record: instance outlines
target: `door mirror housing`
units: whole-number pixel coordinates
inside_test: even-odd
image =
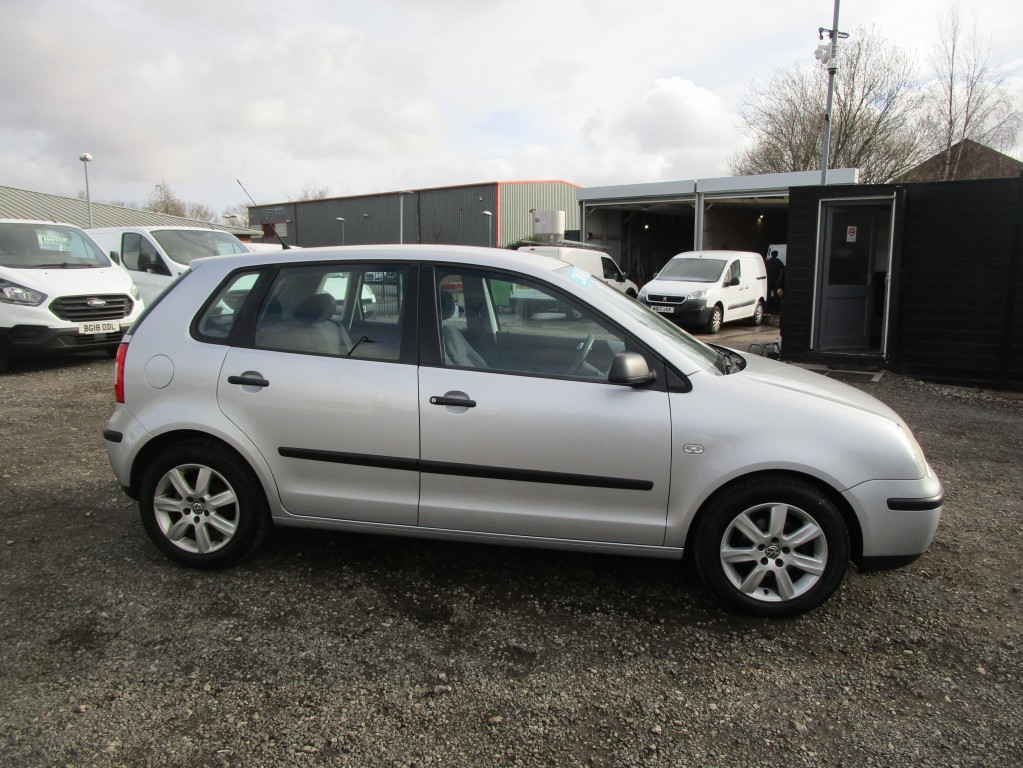
[[[115,250],[111,250],[108,255],[111,260],[114,264],[121,265],[121,262],[119,252]]]
[[[632,386],[639,386],[654,381],[657,376],[650,369],[645,358],[636,352],[623,351],[618,353],[613,357],[607,379],[611,383]]]

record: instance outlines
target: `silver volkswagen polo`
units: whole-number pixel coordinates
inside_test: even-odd
[[[858,390],[796,367],[703,344],[588,273],[552,258],[508,251],[450,246],[376,246],[232,256],[198,261],[127,333],[117,355],[116,407],[103,434],[116,478],[139,506],[144,527],[158,548],[178,563],[199,568],[223,567],[248,553],[274,524],[680,559],[688,549],[709,589],[731,609],[762,616],[791,616],[817,607],[837,588],[851,559],[862,569],[904,566],[926,552],[940,519],[944,491],[905,422],[889,408]],[[367,287],[376,299],[371,317],[360,298]]]

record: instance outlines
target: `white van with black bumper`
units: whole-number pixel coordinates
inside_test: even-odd
[[[681,325],[699,327],[707,333],[717,333],[723,323],[744,319],[752,325],[761,325],[767,297],[767,275],[763,257],[753,252],[717,250],[682,252],[672,258],[653,279],[643,287],[639,294],[639,300],[660,314]]]
[[[84,231],[72,225],[41,221],[0,220],[0,372],[6,368],[11,357],[56,353],[104,350],[113,355],[123,335],[140,315],[143,307],[135,287],[125,271],[116,266]]]

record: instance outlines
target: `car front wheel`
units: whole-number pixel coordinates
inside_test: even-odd
[[[204,443],[186,443],[168,450],[149,466],[143,477],[139,506],[143,525],[156,546],[172,560],[195,568],[218,568],[234,562],[255,546],[268,525],[269,518],[265,497],[248,467],[235,454]]]
[[[722,308],[717,305],[713,307],[710,317],[705,326],[705,333],[714,334],[718,333],[721,327],[723,319],[723,315]]]
[[[697,567],[708,588],[729,607],[740,612],[767,617],[794,616],[816,608],[834,592],[844,576],[850,553],[849,535],[841,515],[830,500],[813,485],[794,479],[777,477],[752,479],[737,483],[713,500],[698,523],[694,544]]]

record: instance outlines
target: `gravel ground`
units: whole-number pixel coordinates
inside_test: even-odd
[[[692,574],[676,563],[279,529],[256,555],[227,571],[206,574],[176,567],[156,552],[108,468],[100,432],[111,409],[112,362],[102,357],[58,361],[21,362],[0,379],[0,507],[5,530],[0,545],[0,764],[15,766],[296,766],[536,766],[1015,766],[1023,764],[1023,630],[1019,546],[1023,509],[1023,402],[886,375],[879,382],[858,384],[905,415],[947,487],[948,499],[938,537],[925,557],[901,571],[850,576],[822,609],[796,620],[764,622],[720,612]]]

